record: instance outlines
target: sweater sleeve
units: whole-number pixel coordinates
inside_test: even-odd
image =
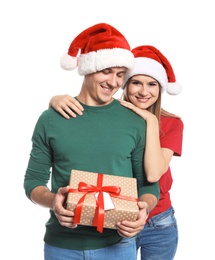
[[[30,153],[30,157],[28,163],[27,169],[25,173],[24,180],[24,187],[26,195],[30,200],[30,196],[31,192],[35,187],[40,186],[47,186],[50,176],[50,170],[52,165],[52,161],[50,148],[48,143],[46,139],[47,129],[46,130],[48,123],[47,125],[48,117],[47,113],[46,111],[42,113],[37,122],[32,136],[32,148]],[[45,127],[45,123],[46,121],[46,125]]]

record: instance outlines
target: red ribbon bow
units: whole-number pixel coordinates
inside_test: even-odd
[[[97,182],[97,186],[96,186],[82,182],[79,183],[78,187],[78,191],[81,192],[86,192],[79,200],[76,207],[74,220],[74,224],[79,224],[80,222],[81,214],[85,198],[87,194],[94,192],[98,192],[98,195],[96,209],[93,220],[93,225],[96,226],[98,231],[101,232],[103,231],[104,219],[104,201],[103,192],[106,192],[110,194],[110,195],[117,196],[120,194],[121,190],[122,189],[118,186],[102,186],[103,178],[103,174],[98,174]],[[71,189],[70,188],[69,192],[73,192],[77,190]]]

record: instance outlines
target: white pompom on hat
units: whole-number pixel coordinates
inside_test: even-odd
[[[85,75],[99,71],[107,68],[114,67],[125,67],[129,69],[133,69],[134,63],[134,56],[131,51],[130,46],[128,42],[124,36],[116,29],[110,25],[105,23],[99,23],[85,30],[78,35],[72,42],[68,50],[68,53],[63,55],[60,61],[61,67],[66,70],[72,70],[78,67],[78,73],[81,75]]]
[[[128,79],[135,75],[142,74],[147,75],[154,78],[155,79],[159,82],[163,90],[165,90],[168,94],[172,95],[176,95],[181,93],[182,89],[181,85],[177,82],[176,81],[175,75],[171,65],[167,59],[159,50],[152,46],[148,45],[142,45],[144,46],[139,46],[131,50],[134,55],[135,59],[135,64],[134,69],[127,74],[124,81],[122,88],[124,88],[126,83]]]

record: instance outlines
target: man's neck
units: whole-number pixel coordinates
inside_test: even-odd
[[[81,95],[81,92],[77,97],[78,101],[88,106],[104,106],[109,104],[114,100],[113,96],[107,103],[106,101],[105,103],[97,101],[93,99],[92,98],[85,95]]]

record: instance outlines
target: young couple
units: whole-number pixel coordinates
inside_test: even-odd
[[[109,24],[98,24],[85,30],[74,39],[70,46],[67,54],[62,57],[61,66],[68,70],[78,67],[79,74],[84,76],[82,87],[78,96],[74,98],[68,95],[56,96],[52,98],[49,105],[69,120],[65,120],[51,108],[43,112],[36,125],[32,139],[33,144],[28,166],[26,171],[24,183],[26,194],[32,201],[43,206],[50,208],[50,218],[46,225],[44,256],[45,260],[62,259],[104,259],[136,259],[136,248],[141,248],[141,260],[149,259],[169,260],[174,258],[178,242],[178,234],[177,225],[169,193],[172,183],[172,178],[169,165],[173,155],[180,156],[182,147],[183,124],[180,118],[167,112],[161,108],[161,100],[162,92],[166,91],[170,94],[178,94],[181,90],[176,81],[172,67],[166,58],[154,46],[140,46],[130,51],[130,47],[123,35]],[[74,212],[68,212],[63,206],[68,190],[68,177],[72,168],[76,169],[106,173],[137,178],[139,201],[139,213],[137,221],[133,222],[123,221],[117,224],[117,230],[104,229],[103,233],[99,234],[94,227],[77,226],[73,224]],[[121,86],[123,90],[123,98],[118,101],[112,97]],[[52,191],[46,188],[52,166]]]

